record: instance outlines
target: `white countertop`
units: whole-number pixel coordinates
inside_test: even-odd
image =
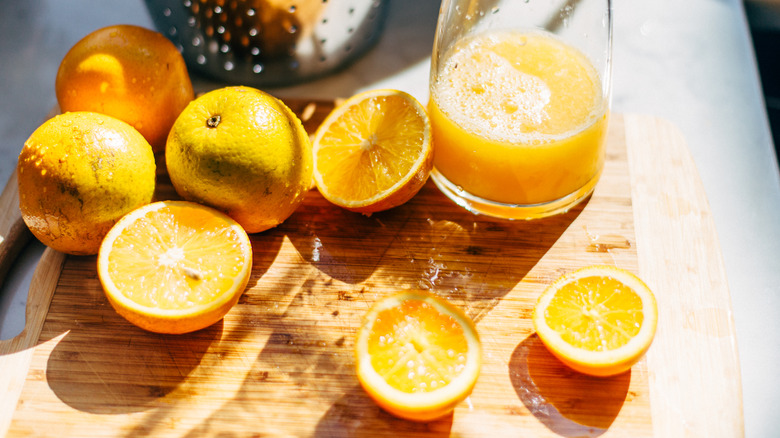
[[[644,113],[668,119],[682,131],[698,168],[714,216],[729,281],[741,363],[745,430],[748,437],[776,436],[780,421],[773,408],[780,406],[780,385],[775,366],[780,360],[780,242],[780,178],[743,7],[739,0],[621,0],[614,5],[613,111],[620,113]],[[8,181],[23,143],[55,104],[54,79],[59,62],[70,47],[88,32],[110,24],[127,23],[153,27],[142,1],[54,0],[28,0],[21,2],[4,2],[0,17],[0,149],[0,182]],[[280,96],[343,97],[364,89],[388,87],[406,90],[423,101],[427,100],[428,66],[439,2],[432,0],[393,0],[382,39],[371,52],[341,73],[305,85],[267,90]],[[9,339],[23,329],[26,291],[30,274],[21,268],[0,290],[0,339]],[[36,241],[22,256],[18,266],[32,266],[43,248]]]

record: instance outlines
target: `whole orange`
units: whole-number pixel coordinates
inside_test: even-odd
[[[232,217],[249,233],[257,233],[275,227],[287,219],[303,201],[312,184],[312,155],[310,139],[301,122],[293,111],[280,100],[265,92],[251,87],[229,86],[208,92],[192,101],[177,119],[168,138],[165,154],[165,160],[169,177],[176,192],[184,199],[213,207]]]
[[[173,44],[161,34],[142,27],[130,25],[115,25],[96,30],[77,42],[63,58],[56,77],[55,90],[61,111],[91,111],[109,115],[129,123],[141,133],[152,146],[155,152],[163,150],[168,133],[177,116],[194,97],[193,87],[183,58]]]
[[[151,146],[134,128],[122,121],[99,113],[83,112],[72,112],[57,116],[45,122],[29,137],[21,151],[17,166],[17,175],[21,215],[29,229],[44,244],[62,252],[80,255],[96,254],[103,238],[114,224],[125,214],[152,201],[154,195],[156,175],[155,159]]]

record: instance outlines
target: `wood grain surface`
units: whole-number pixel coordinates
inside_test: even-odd
[[[188,335],[168,336],[145,332],[125,322],[107,303],[96,275],[95,257],[55,256],[47,249],[30,291],[29,303],[38,303],[24,330],[40,334],[35,340],[0,342],[1,431],[11,436],[512,436],[733,436],[742,434],[742,405],[734,329],[719,247],[704,195],[684,142],[673,127],[648,116],[611,116],[605,171],[591,199],[564,215],[530,222],[494,221],[465,212],[442,195],[430,181],[407,205],[368,217],[348,212],[329,204],[314,189],[287,222],[272,230],[252,235],[254,262],[250,284],[236,307],[217,325]],[[401,288],[427,288],[461,306],[476,322],[483,344],[483,369],[473,394],[446,418],[425,425],[399,420],[381,411],[360,388],[354,374],[353,339],[365,311],[376,299]],[[569,370],[548,353],[533,331],[530,317],[536,298],[546,285],[565,272],[591,264],[611,264],[638,273],[654,290],[659,300],[660,328],[649,354],[629,372],[610,378],[591,378]],[[302,117],[310,133],[333,106],[330,102],[285,101]],[[163,172],[159,174],[159,198],[175,197]]]
[[[32,234],[27,228],[21,216],[19,206],[18,187],[16,174],[15,170],[10,177],[0,197],[0,285],[4,282],[6,275],[21,251],[32,237]]]
[[[731,437],[744,435],[740,370],[730,296],[718,239],[708,202],[697,171],[681,133],[667,121],[632,115],[625,116],[626,141],[628,145],[632,192],[640,272],[656,292],[660,311],[656,345],[647,355],[651,378],[653,422],[657,436]]]

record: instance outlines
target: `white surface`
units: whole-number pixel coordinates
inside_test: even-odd
[[[622,0],[615,2],[613,110],[619,113],[645,113],[669,119],[683,132],[695,160],[708,195],[722,247],[733,304],[741,363],[745,426],[747,437],[776,437],[780,422],[773,409],[780,405],[780,378],[776,378],[776,366],[780,361],[780,267],[780,180],[742,2],[735,0]],[[142,1],[56,0],[5,1],[0,11],[0,111],[0,154],[0,182],[8,180],[23,142],[55,104],[53,84],[57,66],[69,47],[90,31],[109,24],[132,23],[152,27]],[[376,48],[350,68],[334,76],[300,86],[269,91],[281,96],[344,97],[366,88],[391,87],[408,91],[423,101],[427,100],[428,64],[439,3],[433,0],[393,0],[385,33]],[[22,329],[27,277],[13,279],[0,292],[0,338],[7,339]],[[27,257],[33,261],[41,246],[34,244]]]

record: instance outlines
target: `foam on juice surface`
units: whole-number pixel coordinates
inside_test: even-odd
[[[509,143],[535,144],[565,137],[585,128],[604,112],[598,74],[584,55],[548,35],[510,31],[497,31],[465,41],[453,49],[446,60],[433,91],[438,106],[454,122],[466,130],[484,138]]]

